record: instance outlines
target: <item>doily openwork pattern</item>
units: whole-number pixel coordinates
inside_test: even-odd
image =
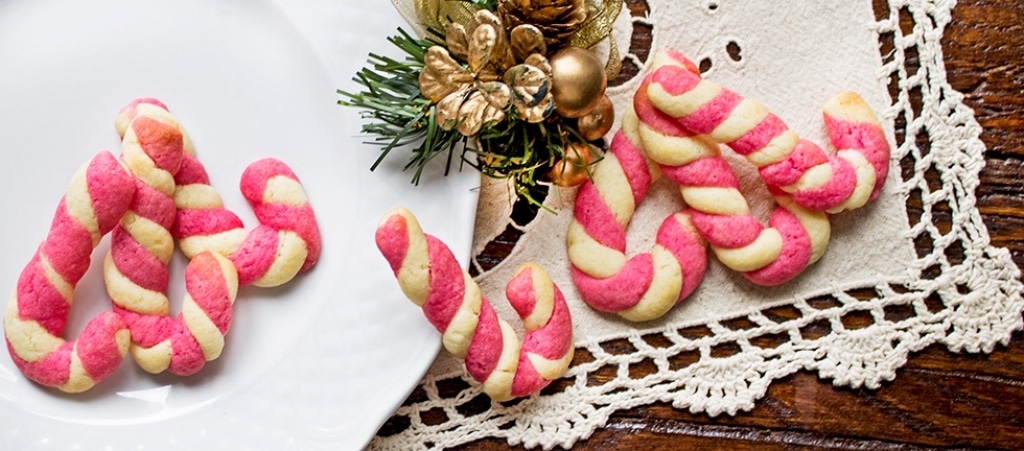
[[[505,438],[510,444],[544,448],[569,447],[603,425],[614,411],[660,402],[713,416],[752,409],[773,381],[801,370],[811,371],[839,386],[875,388],[892,379],[911,353],[933,344],[944,344],[953,352],[990,352],[998,342],[1005,344],[1013,332],[1022,328],[1021,274],[1005,249],[994,248],[974,202],[985,151],[973,113],[947,82],[940,41],[953,9],[954,1],[890,0],[888,11],[876,11],[878,40],[892,103],[889,111],[880,112],[883,119],[893,121],[897,146],[893,153],[902,168],[896,190],[905,201],[909,220],[903,237],[920,251],[903,273],[865,286],[832,285],[795,297],[791,303],[775,305],[740,316],[720,318],[697,324],[668,324],[654,332],[626,332],[619,339],[578,344],[575,361],[563,378],[534,398],[494,404],[463,374],[429,374],[390,421],[388,429],[401,432],[374,438],[371,449],[445,448],[488,437]],[[935,218],[950,218],[951,226],[937,226]],[[632,53],[625,58],[638,62],[646,60]],[[634,22],[645,24],[645,17],[633,17]]]

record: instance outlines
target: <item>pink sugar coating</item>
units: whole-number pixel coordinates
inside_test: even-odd
[[[384,219],[378,227],[375,233],[375,242],[379,250],[387,261],[393,272],[396,276],[408,252],[409,244],[409,233],[407,221],[405,217],[398,214],[393,214]]]
[[[521,397],[528,396],[537,392],[549,385],[551,381],[545,379],[539,374],[531,361],[525,352],[521,352],[513,379],[510,392],[511,396],[516,397]]]
[[[719,125],[727,119],[736,107],[744,98],[729,90],[723,88],[720,93],[707,103],[700,106],[687,116],[678,118],[678,121],[686,128],[698,134],[706,134],[710,133]]]
[[[556,290],[555,299],[551,316],[547,324],[541,328],[527,333],[525,337],[521,348],[523,353],[530,352],[551,360],[559,359],[568,352],[572,345],[572,325],[571,316],[560,291]]]
[[[818,188],[798,191],[793,193],[792,197],[795,202],[813,211],[824,211],[840,204],[850,197],[856,187],[857,177],[855,168],[845,159],[832,156],[829,160],[832,171],[832,176],[828,183]]]
[[[131,334],[131,338],[134,343],[140,346],[148,348],[153,346],[164,340],[172,334],[175,327],[175,318],[163,315],[153,315],[143,314],[136,312],[114,305],[113,310],[125,323]]]
[[[47,279],[41,263],[38,250],[22,271],[18,279],[17,288],[18,316],[22,319],[37,321],[40,325],[52,335],[61,336],[66,325],[71,306]]]
[[[139,243],[127,232],[121,228],[116,228],[111,236],[111,247],[110,254],[113,262],[118,271],[128,279],[143,288],[157,292],[165,292],[169,283],[169,271],[166,265]]]
[[[164,228],[169,230],[173,227],[176,217],[177,210],[172,197],[137,179],[136,191],[130,206],[130,210],[136,214],[150,220]]]
[[[575,220],[581,225],[588,235],[605,246],[620,252],[625,252],[626,242],[625,230],[617,223],[611,210],[601,197],[599,192],[590,180],[586,180],[578,189],[574,209]]]
[[[745,156],[763,148],[770,143],[770,141],[789,129],[787,125],[775,114],[770,113],[752,129],[739,138],[726,144],[738,154]]]
[[[635,205],[639,204],[645,196],[652,182],[652,178],[647,165],[646,158],[638,145],[630,141],[625,133],[620,131],[615,134],[610,149],[618,161],[631,187]]]
[[[686,164],[678,166],[661,166],[663,174],[678,185],[685,187],[722,187],[739,189],[739,181],[728,162],[723,157],[708,157],[698,159]]]
[[[76,340],[75,351],[79,357],[82,367],[95,383],[107,378],[117,369],[124,356],[117,345],[116,334],[127,327],[117,314],[108,311],[99,313],[88,322]]]
[[[684,67],[666,65],[655,70],[651,75],[650,83],[655,84],[659,84],[669,94],[675,96],[681,95],[692,90],[700,83],[701,79],[700,75]]]
[[[181,316],[175,319],[173,331],[170,336],[172,351],[171,361],[167,369],[170,373],[181,376],[189,376],[195,374],[204,367],[206,361],[205,356],[202,351],[193,335],[188,330]]]
[[[422,307],[424,313],[430,323],[440,332],[444,332],[457,312],[463,300],[466,287],[462,268],[448,247],[434,236],[427,235],[429,262],[429,284],[430,288],[427,298]]]
[[[253,283],[265,274],[270,268],[278,253],[279,241],[279,235],[277,230],[261,224],[249,232],[242,244],[230,257],[237,269],[238,273],[239,284],[245,286]]]
[[[716,215],[694,210],[691,215],[695,227],[704,238],[712,245],[719,248],[732,249],[739,248],[753,243],[765,228],[757,219],[750,215]]]
[[[41,251],[46,257],[57,274],[61,275],[66,281],[73,285],[77,284],[90,265],[93,246],[92,237],[88,230],[68,213],[65,199],[61,199],[54,216],[48,235],[41,246]]]
[[[678,303],[691,294],[701,282],[706,272],[707,262],[706,247],[698,235],[681,224],[671,215],[660,226],[656,236],[656,242],[663,247],[671,252],[679,264],[683,274],[683,284],[676,302]]]
[[[181,165],[174,177],[175,183],[180,186],[196,184],[209,185],[210,183],[209,176],[203,165],[192,155],[184,154]]]
[[[28,379],[45,386],[53,387],[58,386],[67,381],[70,376],[70,361],[74,343],[66,342],[53,351],[46,355],[41,359],[34,362],[28,362],[18,357],[8,339],[7,346],[12,360],[19,369]]]
[[[883,130],[878,124],[867,122],[854,122],[843,120],[825,113],[826,128],[831,141],[837,149],[856,149],[862,153],[875,169],[876,175],[876,181],[871,198],[876,198],[887,176],[891,151]]]
[[[86,176],[86,185],[99,228],[100,234],[106,234],[116,226],[127,209],[135,193],[135,185],[134,178],[125,168],[120,165],[115,157],[108,151],[103,151],[96,155],[87,167]]]
[[[131,126],[139,141],[141,148],[154,162],[156,166],[173,174],[179,170],[182,161],[184,149],[184,137],[180,130],[174,127],[147,116],[139,116],[132,121]]]
[[[772,214],[769,220],[769,226],[779,231],[783,238],[782,254],[770,264],[760,269],[742,273],[745,277],[757,284],[764,286],[773,286],[782,284],[792,279],[798,275],[808,266],[812,251],[810,239],[805,228],[798,218],[784,208],[777,208]]]
[[[218,328],[222,335],[227,334],[232,318],[232,298],[229,287],[221,266],[211,252],[207,251],[196,255],[188,264],[185,271],[185,282],[186,290],[195,302]]]
[[[494,371],[500,359],[504,345],[501,329],[499,325],[498,318],[490,303],[485,298],[481,304],[479,319],[465,358],[465,364],[468,371],[473,378],[479,381],[485,381],[490,374]]]
[[[172,235],[177,239],[200,235],[209,235],[237,229],[243,229],[244,225],[241,219],[235,214],[229,210],[223,209],[182,209],[177,211],[176,220],[171,229]]]
[[[633,108],[639,120],[649,127],[661,133],[671,136],[693,136],[694,134],[683,126],[673,117],[656,108],[650,101],[647,91],[649,87],[652,76],[648,75],[635,92],[633,99]]]
[[[650,287],[653,279],[653,259],[650,253],[643,253],[634,256],[628,260],[620,271],[608,278],[597,278],[585,273],[574,266],[571,270],[572,278],[580,295],[589,305],[597,310],[607,312],[618,312],[632,307],[638,302]]]
[[[769,187],[778,187],[787,186],[795,183],[811,168],[828,161],[828,157],[818,145],[808,140],[801,139],[790,154],[784,159],[776,163],[770,164],[759,168],[759,173],[761,177]]]
[[[536,296],[533,277],[532,276],[533,268],[528,267],[517,273],[506,285],[506,296],[508,301],[520,318],[526,318],[533,312],[536,307]]]

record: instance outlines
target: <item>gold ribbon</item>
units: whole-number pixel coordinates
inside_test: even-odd
[[[577,47],[586,48],[591,47],[610,35],[615,21],[623,6],[623,0],[587,0],[587,19],[571,38],[570,44]],[[614,40],[611,45],[615,47]]]
[[[468,24],[477,8],[471,3],[466,1],[452,0],[413,0],[416,13],[425,28],[429,29],[433,29],[443,33],[449,24],[453,22],[464,25]]]
[[[623,0],[586,0],[587,19],[574,34],[570,41],[570,45],[583,48],[589,48],[609,36],[615,21],[623,6]],[[449,24],[453,22],[465,25],[469,22],[477,9],[471,2],[459,0],[412,0],[417,17],[426,29],[433,29],[443,33]]]

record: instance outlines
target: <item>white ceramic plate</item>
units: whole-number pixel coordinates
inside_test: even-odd
[[[418,215],[425,229],[449,243],[457,255],[469,255],[478,178],[469,170],[443,177],[438,166],[431,169],[418,188],[411,185],[400,156],[373,173],[368,170],[378,151],[362,141],[358,111],[338,106],[336,88],[357,89],[350,80],[370,51],[392,53],[385,39],[404,23],[387,0],[336,1],[126,0],[9,0],[0,2],[0,134],[4,170],[0,183],[0,243],[0,290],[13,290],[19,273],[45,235],[54,210],[74,170],[101,149],[120,153],[112,119],[122,105],[141,95],[162,99],[188,130],[225,203],[252,226],[255,222],[236,186],[245,165],[271,155],[287,162],[304,182],[324,236],[322,259],[313,270],[279,289],[242,288],[224,354],[193,377],[149,376],[127,358],[113,376],[85,394],[67,395],[35,385],[23,377],[3,351],[0,356],[0,449],[353,449],[363,447],[414,386],[439,350],[439,340],[418,309],[404,298],[372,241],[378,218],[397,205],[405,205]],[[105,239],[94,254],[94,264],[78,287],[67,336],[73,338],[92,315],[109,307],[97,261],[109,247]],[[179,307],[184,256],[172,263],[174,314]]]

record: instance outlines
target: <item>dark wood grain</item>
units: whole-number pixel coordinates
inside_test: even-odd
[[[599,450],[641,449],[647,451],[690,449],[910,449],[955,448],[1024,449],[1024,338],[1017,332],[1007,346],[1000,346],[990,354],[954,354],[938,344],[912,355],[895,380],[875,390],[838,388],[804,371],[774,382],[752,411],[712,417],[657,404],[615,413],[604,428],[577,444],[576,449]],[[984,130],[981,138],[988,148],[980,186],[977,190],[978,204],[994,245],[1009,249],[1018,267],[1024,267],[1024,91],[1024,2],[1001,0],[959,0],[943,44],[948,81],[964,96]],[[483,440],[466,445],[462,449],[486,450],[509,449],[503,440]]]

